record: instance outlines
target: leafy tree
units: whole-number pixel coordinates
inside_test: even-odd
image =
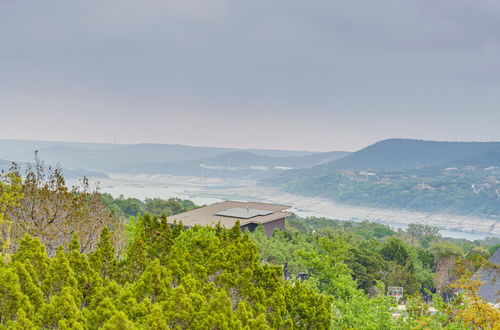
[[[429,243],[436,238],[440,236],[439,233],[439,228],[426,225],[422,224],[417,224],[413,223],[408,225],[407,233],[412,237],[412,245],[415,244],[415,239],[421,242],[423,247],[428,247]]]
[[[1,248],[0,252],[3,257],[11,246],[12,225],[13,221],[8,212],[11,208],[18,207],[23,195],[21,182],[23,181],[17,172],[17,167],[14,166],[10,172],[6,173],[0,172],[0,248]]]
[[[41,243],[39,239],[26,235],[20,242],[17,250],[12,256],[12,261],[16,261],[27,264],[31,265],[33,269],[32,275],[34,279],[37,283],[41,283],[48,271],[50,264],[51,260],[47,255],[45,245]]]
[[[158,216],[162,214],[169,216],[195,209],[197,206],[192,201],[175,198],[170,198],[166,200],[158,198],[147,198],[144,202],[136,198],[126,198],[121,194],[117,199],[108,194],[102,194],[101,197],[103,202],[109,209],[123,217],[127,218],[139,215],[140,216],[147,213]]]
[[[332,321],[331,307],[334,299],[328,295],[321,295],[319,300],[314,290],[310,287],[297,281],[295,281],[287,285],[285,293],[287,307],[290,312],[290,316],[292,323],[296,328],[309,329],[327,329]]]
[[[7,184],[2,182],[0,206],[0,223],[6,217],[12,220],[9,230],[13,249],[16,247],[20,240],[27,234],[40,239],[46,247],[48,254],[52,256],[60,245],[67,247],[73,235],[77,236],[81,244],[81,251],[93,251],[98,240],[98,235],[101,229],[107,226],[113,227],[116,241],[121,240],[122,228],[120,219],[112,214],[102,202],[100,195],[97,190],[92,190],[86,178],[82,179],[81,189],[67,187],[60,167],[53,168],[45,166],[43,162],[36,158],[35,165],[29,165],[21,183],[19,174],[12,172],[5,176],[10,180]],[[3,200],[11,202],[1,202]]]
[[[403,241],[395,237],[393,237],[386,241],[383,245],[380,251],[383,257],[388,261],[393,261],[397,263],[403,267],[407,262],[409,257],[409,253],[407,248]]]
[[[145,208],[146,212],[151,214],[158,215],[164,214],[168,216],[174,215],[194,209],[197,206],[192,202],[187,200],[183,200],[178,198],[171,198],[167,200],[163,200],[159,198],[152,199],[146,199],[144,203]]]
[[[383,273],[387,270],[387,262],[379,252],[378,254],[378,244],[374,241],[351,247],[346,261],[349,267],[352,271],[352,277],[356,280],[358,288],[362,289],[366,292],[370,292],[383,277]]]
[[[493,329],[500,324],[500,311],[490,304],[482,300],[478,294],[482,281],[474,279],[468,276],[464,276],[454,284],[455,288],[462,290],[463,299],[466,303],[464,308],[458,308],[456,316],[466,324],[474,328],[481,329]]]
[[[68,257],[69,264],[77,281],[77,288],[82,296],[82,306],[88,305],[92,296],[96,293],[97,288],[101,286],[103,281],[107,279],[108,274],[102,275],[91,266],[91,260],[84,254],[80,252],[80,245],[75,235],[70,245],[70,251]],[[102,270],[103,267],[98,267],[104,263],[102,262],[95,268]],[[111,263],[115,262],[115,257],[113,253]],[[99,247],[97,251],[99,251]]]

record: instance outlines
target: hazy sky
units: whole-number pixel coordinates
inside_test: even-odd
[[[500,140],[500,0],[460,0],[368,0],[364,1],[226,0],[0,0],[0,138],[132,143],[149,142],[220,146],[325,150],[353,150],[384,138],[400,137],[447,140]]]

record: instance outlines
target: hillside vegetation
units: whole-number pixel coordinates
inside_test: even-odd
[[[454,142],[442,142],[394,139],[383,141],[330,163],[313,167],[279,174],[272,178],[266,180],[265,184],[278,186],[290,192],[310,196],[325,197],[342,203],[381,208],[402,209],[429,212],[436,212],[491,217],[500,217],[500,143]]]
[[[114,198],[89,189],[84,179],[82,188],[67,189],[59,169],[47,169],[39,162],[22,177],[14,171],[2,174],[0,182],[0,328],[13,329],[47,328],[54,329],[203,329],[210,328],[233,329],[353,329],[412,329],[418,327],[460,329],[491,328],[500,321],[500,313],[477,297],[478,283],[468,279],[496,247],[481,244],[499,243],[490,240],[483,243],[441,239],[433,227],[413,225],[405,232],[395,232],[386,226],[367,222],[359,223],[333,221],[326,219],[289,219],[285,231],[277,231],[269,238],[260,226],[253,234],[241,233],[238,224],[231,229],[203,227],[184,228],[182,224],[169,225],[165,215],[196,207],[188,201],[152,199],[139,204],[139,215],[127,218],[131,205],[138,205],[134,199]],[[403,317],[393,317],[394,299],[385,295],[388,285],[404,286],[407,312]],[[144,209],[165,214],[160,216],[140,215]],[[427,312],[430,299],[436,309],[435,313]]]
[[[478,160],[495,152],[497,157],[500,150],[500,142],[447,142],[401,139],[389,139],[378,142],[359,151],[351,154],[339,160],[324,166],[333,169],[356,169],[363,170],[386,171],[414,169],[423,167],[446,166],[450,166],[466,159],[472,162],[464,165],[482,166],[486,167],[500,163],[500,158],[491,158],[487,164],[482,164]]]

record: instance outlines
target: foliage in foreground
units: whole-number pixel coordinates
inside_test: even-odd
[[[288,272],[295,275],[299,273],[313,273],[317,271],[302,259],[302,251],[316,251],[321,254],[323,249],[323,241],[338,242],[334,251],[342,251],[340,256],[348,268],[349,275],[353,277],[359,288],[372,295],[380,291],[380,284],[404,287],[405,295],[419,292],[427,298],[432,298],[426,291],[436,292],[449,297],[456,291],[450,285],[461,277],[463,272],[458,272],[457,263],[462,262],[469,272],[475,272],[481,263],[489,257],[490,252],[482,242],[450,242],[441,238],[433,227],[411,224],[407,231],[394,231],[384,225],[365,221],[361,222],[339,221],[321,218],[299,218],[293,217],[286,221],[285,231],[275,233],[271,238],[262,231],[258,230],[250,236],[257,246],[262,261],[279,265],[286,264]]]
[[[44,245],[37,239],[26,236],[15,253],[4,255],[0,267],[0,328],[15,329],[43,328],[76,329],[165,329],[169,328],[218,329],[286,329],[290,328],[305,329],[401,329],[444,328],[453,329],[492,328],[500,313],[483,303],[478,306],[475,283],[465,282],[462,287],[466,293],[448,304],[437,296],[435,301],[436,313],[432,316],[418,293],[407,300],[408,315],[397,319],[390,314],[393,302],[382,294],[371,298],[356,286],[345,260],[347,243],[340,239],[318,238],[318,249],[296,252],[303,263],[313,270],[306,281],[284,280],[281,267],[260,262],[256,247],[247,234],[242,234],[238,226],[228,230],[223,228],[195,227],[187,230],[179,223],[171,228],[164,217],[157,218],[146,215],[137,222],[135,240],[130,243],[122,257],[117,257],[107,229],[103,230],[97,249],[88,255],[81,252],[77,238],[73,239],[66,251],[61,246],[53,258],[46,254]]]
[[[138,222],[137,239],[128,247],[126,256],[120,259],[116,257],[108,230],[104,229],[97,249],[88,255],[81,253],[78,241],[74,238],[67,251],[60,248],[52,259],[46,254],[44,245],[37,239],[26,236],[15,253],[5,256],[7,260],[0,265],[0,292],[2,296],[0,307],[0,326],[14,329],[28,327],[88,329],[145,328],[155,329],[168,328],[245,328],[249,329],[284,328],[330,328],[332,315],[331,310],[332,297],[319,293],[312,288],[298,282],[284,281],[280,267],[261,264],[254,244],[236,227],[232,229],[197,227],[186,230],[179,224],[170,229],[164,217],[159,219],[146,216]]]
[[[333,328],[354,328],[385,329],[389,328],[414,329],[428,328],[467,329],[478,328],[489,329],[500,323],[500,312],[478,297],[479,282],[470,277],[485,262],[490,252],[477,241],[460,245],[448,242],[439,237],[436,230],[422,225],[411,225],[407,232],[395,232],[383,225],[367,222],[344,222],[318,218],[292,218],[287,222],[285,231],[276,231],[272,237],[267,236],[261,227],[249,236],[257,244],[261,261],[279,265],[285,263],[287,276],[293,278],[307,273],[306,283],[314,287],[320,292],[336,298],[333,302]],[[407,312],[399,313],[381,297],[386,291],[387,286],[404,286],[405,297],[402,301],[406,304]],[[387,311],[395,312],[395,317],[385,319]],[[341,318],[334,317],[340,311]],[[360,292],[368,294],[370,298]]]
[[[46,248],[48,255],[53,256],[59,246],[68,246],[73,235],[76,235],[81,243],[81,250],[87,252],[93,251],[99,239],[99,234],[104,227],[113,228],[113,241],[123,240],[122,220],[117,216],[102,202],[101,195],[96,189],[92,189],[85,177],[81,182],[81,187],[67,187],[61,168],[46,167],[40,160],[36,159],[36,164],[27,166],[26,173],[22,174],[15,163],[9,172],[0,172],[0,240],[2,251],[15,250],[26,234],[39,238]]]

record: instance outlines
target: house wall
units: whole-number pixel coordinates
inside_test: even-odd
[[[271,236],[275,229],[284,230],[285,228],[285,220],[286,219],[282,218],[263,224],[263,225],[266,231],[266,235]]]
[[[285,220],[286,219],[282,218],[270,222],[264,223],[263,226],[268,236],[271,236],[275,229],[285,230],[284,229]],[[249,223],[251,224],[247,224],[240,227],[242,232],[246,231],[247,230],[251,232],[255,230],[258,225],[254,223]]]

